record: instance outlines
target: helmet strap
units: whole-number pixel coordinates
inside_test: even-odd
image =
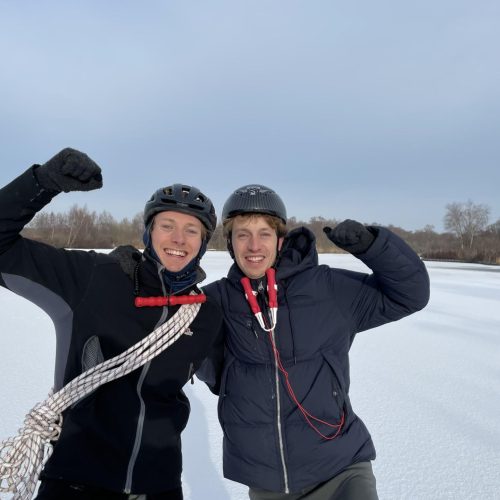
[[[281,252],[279,244],[279,236],[278,238],[276,248],[276,255],[274,263],[273,262],[272,267],[276,269],[277,266],[280,258],[280,254]]]
[[[230,255],[233,260],[235,259],[234,250],[232,244],[232,232],[230,232],[228,236],[226,241],[227,249]]]
[[[145,248],[147,248],[151,246],[151,231],[153,223],[153,217],[147,224],[143,233],[143,242],[145,246]]]

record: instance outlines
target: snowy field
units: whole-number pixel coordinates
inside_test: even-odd
[[[425,310],[401,321],[359,334],[351,351],[351,397],[354,409],[371,431],[378,453],[374,466],[381,500],[403,499],[414,500],[500,499],[500,267],[430,262],[427,266],[431,277],[431,301]],[[51,384],[55,343],[50,320],[40,309],[0,288],[1,320],[0,348],[2,400],[0,418],[0,439],[16,434],[25,414],[37,401],[45,398]],[[192,407],[191,418],[183,437],[185,499],[190,500],[242,500],[247,498],[247,487],[222,478],[221,435],[216,415],[216,398],[199,382],[186,388]],[[208,276],[207,283],[224,275],[231,261],[226,252],[209,252],[202,262]],[[365,266],[349,255],[320,255],[320,262],[336,267],[365,270]]]

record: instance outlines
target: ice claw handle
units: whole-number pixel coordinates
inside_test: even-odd
[[[275,268],[270,268],[266,270],[267,284],[267,288],[269,300],[269,307],[272,309],[277,309],[278,305],[277,294],[276,273]]]
[[[245,294],[245,296],[249,304],[253,314],[256,315],[261,312],[255,296],[251,286],[250,281],[248,277],[243,277],[240,281],[243,287]]]
[[[202,303],[206,302],[206,295],[203,294],[191,295],[174,296],[166,297],[162,296],[154,297],[135,297],[135,307],[159,307],[167,305],[170,306],[187,304]]]

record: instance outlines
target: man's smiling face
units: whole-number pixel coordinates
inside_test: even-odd
[[[276,232],[268,223],[264,217],[255,217],[246,220],[240,216],[236,216],[232,227],[231,236],[231,240],[236,263],[246,276],[252,279],[261,278],[265,273],[265,271],[273,265],[276,259],[278,247],[282,246],[283,238],[278,239]]]
[[[198,255],[202,244],[202,239],[204,231],[201,221],[195,217],[187,214],[173,211],[167,211],[159,213],[155,216],[151,233],[151,237],[152,245],[161,262],[169,272],[177,272],[181,270],[192,260]]]

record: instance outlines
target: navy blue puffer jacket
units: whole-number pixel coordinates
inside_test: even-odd
[[[358,257],[373,271],[373,275],[319,265],[313,234],[307,228],[299,228],[290,232],[285,240],[277,268],[278,298],[279,305],[275,341],[283,364],[298,401],[314,416],[334,424],[345,420],[339,436],[331,440],[324,439],[310,427],[288,393],[283,374],[278,371],[269,336],[259,325],[251,312],[240,283],[242,273],[234,264],[227,277],[205,287],[205,292],[220,303],[224,312],[225,350],[223,365],[206,364],[200,377],[207,381],[216,373],[214,392],[219,392],[219,417],[224,433],[224,474],[226,478],[254,487],[279,492],[297,492],[304,488],[330,479],[352,463],[375,459],[375,450],[369,432],[352,409],[348,394],[350,382],[348,352],[356,333],[399,319],[421,309],[427,304],[429,296],[429,280],[424,264],[408,245],[387,229],[377,227],[375,240],[368,251]],[[322,434],[332,435],[336,430],[316,423]]]

